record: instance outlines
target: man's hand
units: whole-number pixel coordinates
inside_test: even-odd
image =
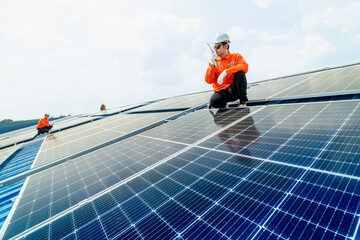
[[[227,75],[227,73],[225,69],[219,76],[217,81],[219,85],[222,85],[224,77],[228,76]]]
[[[218,57],[218,56],[214,51],[212,54],[211,52],[210,61],[211,65],[215,65],[215,61]]]

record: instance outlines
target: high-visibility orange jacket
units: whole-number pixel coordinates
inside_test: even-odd
[[[223,58],[219,56],[215,62],[215,66],[211,66],[210,62],[205,76],[205,80],[208,84],[212,84],[215,92],[229,87],[233,81],[235,72],[242,71],[247,74],[248,69],[248,65],[246,61],[242,55],[238,53],[232,53],[228,52],[228,54]],[[216,82],[219,76],[226,69],[227,75],[223,80],[223,84],[220,85]]]
[[[36,128],[44,128],[42,127],[50,126],[49,121],[47,117],[43,117],[45,118],[40,119]]]

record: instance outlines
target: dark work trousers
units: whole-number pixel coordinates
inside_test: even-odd
[[[244,103],[248,101],[247,94],[247,82],[245,74],[243,71],[239,71],[234,74],[234,79],[232,83],[229,87],[229,88],[218,91],[213,94],[210,99],[210,107],[218,108],[222,108],[226,107],[226,103],[238,100],[240,100],[240,103]]]
[[[38,134],[37,135],[49,132],[49,131],[52,127],[52,125],[49,125],[51,126],[47,126],[42,128],[37,128],[38,132]]]

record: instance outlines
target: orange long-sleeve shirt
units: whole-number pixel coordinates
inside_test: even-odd
[[[215,61],[215,66],[211,66],[210,62],[205,76],[205,80],[208,84],[212,84],[215,92],[229,87],[233,81],[235,72],[242,71],[247,74],[248,69],[248,65],[246,61],[242,55],[238,53],[232,53],[228,52],[228,54],[223,58],[219,56],[216,62]],[[220,85],[216,82],[219,76],[226,69],[227,75],[223,80],[223,84]]]
[[[43,117],[45,118],[40,119],[36,128],[42,128],[46,126],[50,126],[49,121],[47,117]]]

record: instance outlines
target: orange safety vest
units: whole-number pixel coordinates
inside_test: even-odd
[[[49,121],[47,117],[43,117],[45,118],[40,119],[36,128],[43,128],[47,126],[50,126]]]
[[[228,54],[223,58],[219,56],[215,62],[215,66],[211,66],[210,62],[205,76],[205,80],[208,84],[212,84],[215,92],[229,87],[233,81],[235,72],[242,71],[246,74],[248,71],[248,65],[246,61],[242,55],[238,53],[232,53],[228,52]],[[220,85],[216,82],[219,76],[226,69],[227,75],[223,80],[223,84]]]

